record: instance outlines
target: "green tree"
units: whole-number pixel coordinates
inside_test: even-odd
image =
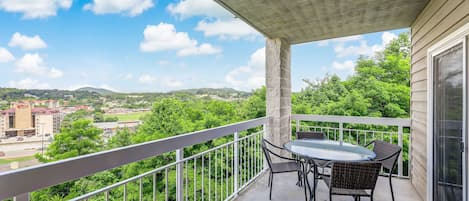
[[[93,117],[93,121],[96,122],[104,122],[105,120],[104,114],[100,112],[94,112]]]
[[[292,101],[292,113],[337,115],[360,116],[393,117],[408,117],[410,106],[410,45],[408,33],[402,33],[388,44],[383,51],[376,52],[373,57],[360,56],[356,63],[354,75],[350,76],[347,80],[343,81],[336,75],[328,76],[321,80],[312,81],[308,80],[304,80],[308,85],[300,93],[293,94]]]
[[[92,153],[102,150],[102,142],[101,138],[102,130],[97,128],[93,126],[90,120],[83,119],[79,119],[71,123],[71,125],[62,129],[61,133],[55,135],[54,140],[47,148],[44,156],[37,154],[36,157],[42,162],[46,162],[55,161],[59,160]]]
[[[61,129],[68,128],[70,128],[72,123],[73,122],[80,119],[84,119],[89,118],[89,112],[85,110],[79,110],[73,113],[69,113],[71,114],[66,115],[61,123]]]
[[[79,119],[74,121],[62,129],[61,133],[55,135],[54,141],[47,148],[44,156],[39,154],[34,155],[40,162],[48,162],[55,161],[92,153],[102,150],[102,143],[100,135],[103,131],[93,126],[90,120],[83,119]],[[68,198],[72,198],[78,195],[78,192],[83,192],[76,189],[82,189],[81,185],[76,185],[79,180],[75,181],[72,181],[61,184],[32,193],[32,200],[50,200],[48,199],[59,200]],[[84,178],[80,180],[86,180],[89,178]]]
[[[128,128],[124,128],[123,130],[118,130],[116,134],[110,138],[106,145],[108,149],[116,148],[121,147],[127,146],[132,144],[131,137],[132,133],[131,132]]]
[[[241,103],[240,115],[242,118],[244,120],[262,117],[266,116],[266,87],[264,86],[259,89],[257,89],[253,91],[251,96]]]

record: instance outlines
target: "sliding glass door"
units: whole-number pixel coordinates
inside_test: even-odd
[[[463,168],[465,163],[464,150],[464,140],[465,132],[464,128],[465,112],[465,89],[466,91],[465,81],[466,77],[464,67],[465,48],[462,42],[449,48],[433,57],[433,201],[463,201],[463,189],[465,172],[463,174]]]

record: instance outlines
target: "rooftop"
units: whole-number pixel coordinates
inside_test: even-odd
[[[49,114],[58,113],[58,111],[56,110],[45,108],[40,107],[36,107],[31,109],[31,112],[35,114]],[[16,112],[16,110],[15,108],[11,108],[6,110],[0,111],[0,114],[11,114]]]

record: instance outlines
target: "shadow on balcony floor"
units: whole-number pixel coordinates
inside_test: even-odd
[[[305,201],[303,188],[295,185],[296,179],[297,178],[296,173],[275,174],[272,196],[272,201]],[[268,180],[268,174],[262,174],[259,179],[252,184],[243,192],[239,196],[235,201],[269,201],[269,189],[267,184]],[[393,178],[393,185],[396,198],[395,201],[422,201],[409,180]],[[375,192],[374,200],[379,201],[391,201],[389,186],[387,178],[380,176]],[[321,181],[319,181],[319,185],[317,191],[318,197],[317,201],[328,201],[328,190],[326,185]],[[333,201],[353,201],[353,197],[341,196],[334,196]],[[368,198],[363,198],[361,200],[368,200]],[[313,181],[311,177],[309,181]]]

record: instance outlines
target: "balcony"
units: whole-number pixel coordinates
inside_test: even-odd
[[[262,136],[267,133],[266,125],[270,123],[270,118],[264,117],[243,122],[130,146],[13,171],[0,173],[0,200],[12,198],[19,201],[30,200],[31,193],[44,188],[61,184],[67,181],[81,178],[145,159],[166,154],[175,154],[175,160],[142,174],[113,183],[91,192],[86,192],[71,200],[205,200],[268,200],[267,178],[260,143]],[[396,177],[393,181],[396,190],[397,200],[421,200],[409,182],[410,152],[410,136],[409,132],[410,120],[405,119],[308,115],[292,115],[291,127],[293,131],[306,130],[323,131],[329,139],[348,142],[363,145],[375,139],[385,140],[403,147],[403,153],[399,159],[397,172],[392,173]],[[295,181],[290,175],[285,174],[274,182],[274,189],[281,189],[273,193],[273,200],[304,200],[302,189],[294,185]],[[218,138],[225,138],[225,143],[209,148],[204,151],[188,156],[184,156],[184,148],[205,143]],[[379,179],[375,199],[380,200],[390,200],[387,182],[383,179]],[[323,184],[318,189],[320,201],[327,196],[327,190]]]

